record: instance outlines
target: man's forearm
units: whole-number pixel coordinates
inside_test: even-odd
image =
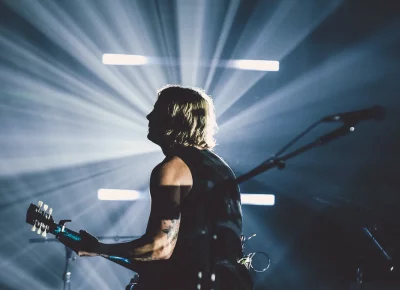
[[[105,257],[114,256],[126,258],[132,261],[147,261],[164,259],[163,247],[158,246],[154,238],[150,238],[143,235],[141,238],[128,242],[124,243],[110,244],[106,244],[100,243],[98,251],[97,249],[98,254]]]

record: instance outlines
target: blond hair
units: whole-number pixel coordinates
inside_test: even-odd
[[[165,146],[173,148],[175,145],[190,146],[197,146],[203,149],[213,149],[216,145],[214,135],[218,129],[213,101],[211,97],[205,93],[205,91],[199,88],[192,88],[175,85],[168,85],[158,90],[158,99],[156,105],[161,107],[164,114],[163,119],[165,128],[163,142]]]

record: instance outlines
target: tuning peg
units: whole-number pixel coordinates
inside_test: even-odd
[[[45,229],[42,234],[42,237],[46,237],[47,236],[46,229]]]
[[[45,225],[42,223],[41,222],[38,228],[37,233],[38,234],[40,235],[42,232],[42,227]]]
[[[51,208],[50,207],[48,213],[50,218],[51,214],[52,216],[53,209]]]
[[[47,211],[48,207],[47,203],[46,205],[45,203],[43,207],[44,211]]]
[[[35,221],[33,226],[31,230],[31,231],[35,232],[33,231],[36,231],[37,227],[36,229],[36,221]]]
[[[38,207],[41,208],[43,204],[43,202],[41,201],[38,202]]]

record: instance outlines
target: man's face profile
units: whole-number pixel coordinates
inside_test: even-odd
[[[147,138],[151,141],[159,145],[161,145],[165,129],[165,117],[164,119],[162,115],[166,113],[161,110],[162,104],[158,100],[155,104],[153,110],[145,117],[149,120],[148,129],[148,133]]]

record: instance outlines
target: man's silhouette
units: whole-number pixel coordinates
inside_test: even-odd
[[[234,182],[235,176],[229,166],[212,151],[216,143],[213,137],[217,127],[212,99],[201,89],[176,86],[168,86],[160,89],[153,111],[146,117],[149,121],[148,139],[159,145],[166,156],[164,160],[153,169],[150,179],[150,192],[152,200],[150,216],[145,234],[140,238],[127,243],[103,244],[86,232],[80,231],[83,237],[81,247],[75,250],[82,256],[114,256],[126,258],[136,265],[139,276],[139,282],[134,289],[158,290],[224,289],[252,289],[253,285],[247,269],[237,262],[243,255],[241,242],[242,228],[242,216],[239,187]]]

